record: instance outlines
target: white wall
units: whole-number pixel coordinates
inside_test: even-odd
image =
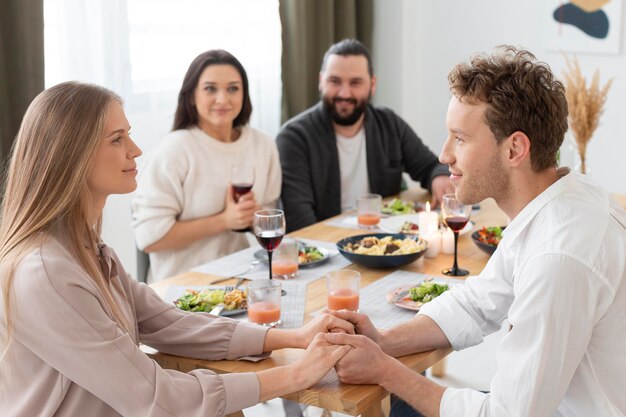
[[[545,11],[544,0],[511,1],[497,0],[468,1],[458,0],[419,1],[407,0],[375,0],[374,64],[378,79],[377,104],[390,107],[406,119],[434,152],[439,152],[446,136],[445,116],[450,95],[447,85],[447,74],[454,64],[466,60],[473,52],[487,52],[501,44],[512,44],[530,49],[539,59],[548,63],[556,74],[562,75],[565,63],[562,53],[545,50],[542,38],[541,17]],[[626,23],[622,23],[621,53],[616,55],[576,53],[583,72],[590,79],[596,68],[600,69],[602,84],[610,78],[614,79],[600,124],[588,147],[588,162],[591,177],[612,192],[626,194],[626,176],[620,170],[626,151],[626,133],[621,125],[626,98],[626,56],[624,52]]]
[[[563,56],[558,53],[546,51],[542,46],[540,22],[537,16],[544,11],[542,0],[515,1],[509,0],[485,0],[479,1],[449,0],[427,1],[401,0],[375,0],[374,66],[378,79],[378,89],[374,102],[393,109],[409,123],[434,152],[439,152],[446,136],[445,115],[450,95],[446,77],[453,65],[468,58],[473,52],[488,51],[498,44],[510,43],[530,48],[540,59],[549,63],[557,74],[561,74],[564,66]],[[615,76],[601,124],[589,145],[588,154],[591,176],[611,191],[626,194],[626,176],[619,171],[626,151],[626,135],[619,124],[622,116],[620,109],[626,99],[626,55],[622,53],[618,55],[577,54],[583,71],[590,76],[596,68],[600,68],[603,81]],[[129,196],[110,196],[105,209],[104,239],[116,249],[128,271],[135,275],[135,257],[134,240],[130,226]],[[152,131],[167,129],[171,122],[171,115],[160,114],[147,124],[151,132],[135,132],[135,137],[146,150],[153,149],[155,138],[163,136]],[[133,126],[138,127],[143,120],[133,119]]]

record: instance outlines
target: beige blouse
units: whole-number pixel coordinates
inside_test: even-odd
[[[51,238],[23,259],[15,272],[13,302],[15,338],[9,352],[11,367],[6,390],[0,390],[0,408],[2,416],[133,416],[219,416],[254,405],[259,401],[259,383],[255,374],[247,373],[219,375],[207,370],[197,370],[187,373],[163,369],[140,350],[137,344],[142,343],[166,353],[204,359],[231,359],[261,353],[267,328],[203,313],[186,313],[162,301],[151,288],[130,278],[122,268],[116,255],[107,246],[101,245],[101,264],[106,276],[122,285],[123,294],[119,294],[125,314],[133,327],[130,334],[123,332],[112,319],[96,286],[60,243]]]

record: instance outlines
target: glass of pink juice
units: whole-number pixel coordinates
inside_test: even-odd
[[[375,229],[380,220],[382,201],[382,196],[378,194],[367,194],[357,198],[357,219],[359,227],[365,229]]]
[[[284,238],[278,248],[274,251],[272,263],[272,270],[273,278],[282,279],[289,279],[297,276],[299,267],[298,258],[299,252],[298,243],[296,240],[289,238]]]
[[[265,279],[261,280],[254,280],[249,283],[247,288],[248,308],[248,317],[249,321],[255,323],[267,326],[278,326],[281,322],[280,316],[281,310],[281,286],[280,282],[274,280]]]
[[[327,275],[327,289],[328,299],[327,297],[328,308],[332,310],[340,310],[344,309],[354,311],[359,311],[360,272],[351,270],[330,271]]]

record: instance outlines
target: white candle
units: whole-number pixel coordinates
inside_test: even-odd
[[[448,254],[453,254],[454,252],[454,234],[450,228],[446,228],[442,233],[442,241],[441,246],[443,253]]]
[[[430,204],[428,201],[426,204],[426,210],[419,213],[418,228],[419,226],[419,234],[422,236],[426,236],[430,235],[434,233],[438,230],[438,213],[430,210]]]
[[[433,233],[422,237],[423,239],[428,242],[428,248],[425,254],[426,257],[431,258],[436,257],[439,253],[441,249],[441,234],[438,230]]]

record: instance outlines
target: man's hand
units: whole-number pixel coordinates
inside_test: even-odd
[[[354,325],[355,333],[360,335],[364,335],[378,344],[380,341],[380,334],[367,315],[347,310],[328,310],[329,313]]]
[[[438,206],[441,202],[444,194],[455,194],[455,188],[453,184],[449,181],[449,176],[445,176],[441,175],[434,178],[431,183],[431,189],[432,197],[431,206],[433,209]]]
[[[342,382],[350,384],[381,384],[385,377],[388,371],[394,364],[395,360],[383,352],[379,345],[370,339],[362,335],[336,334],[325,334],[326,341],[335,345],[352,346],[352,348],[335,366],[338,376]]]
[[[303,356],[289,366],[298,374],[294,378],[303,388],[307,388],[316,383],[321,379],[336,365],[337,361],[344,357],[352,348],[349,345],[345,346],[340,346],[332,344],[326,341],[324,335],[320,333],[314,337],[311,343]]]

